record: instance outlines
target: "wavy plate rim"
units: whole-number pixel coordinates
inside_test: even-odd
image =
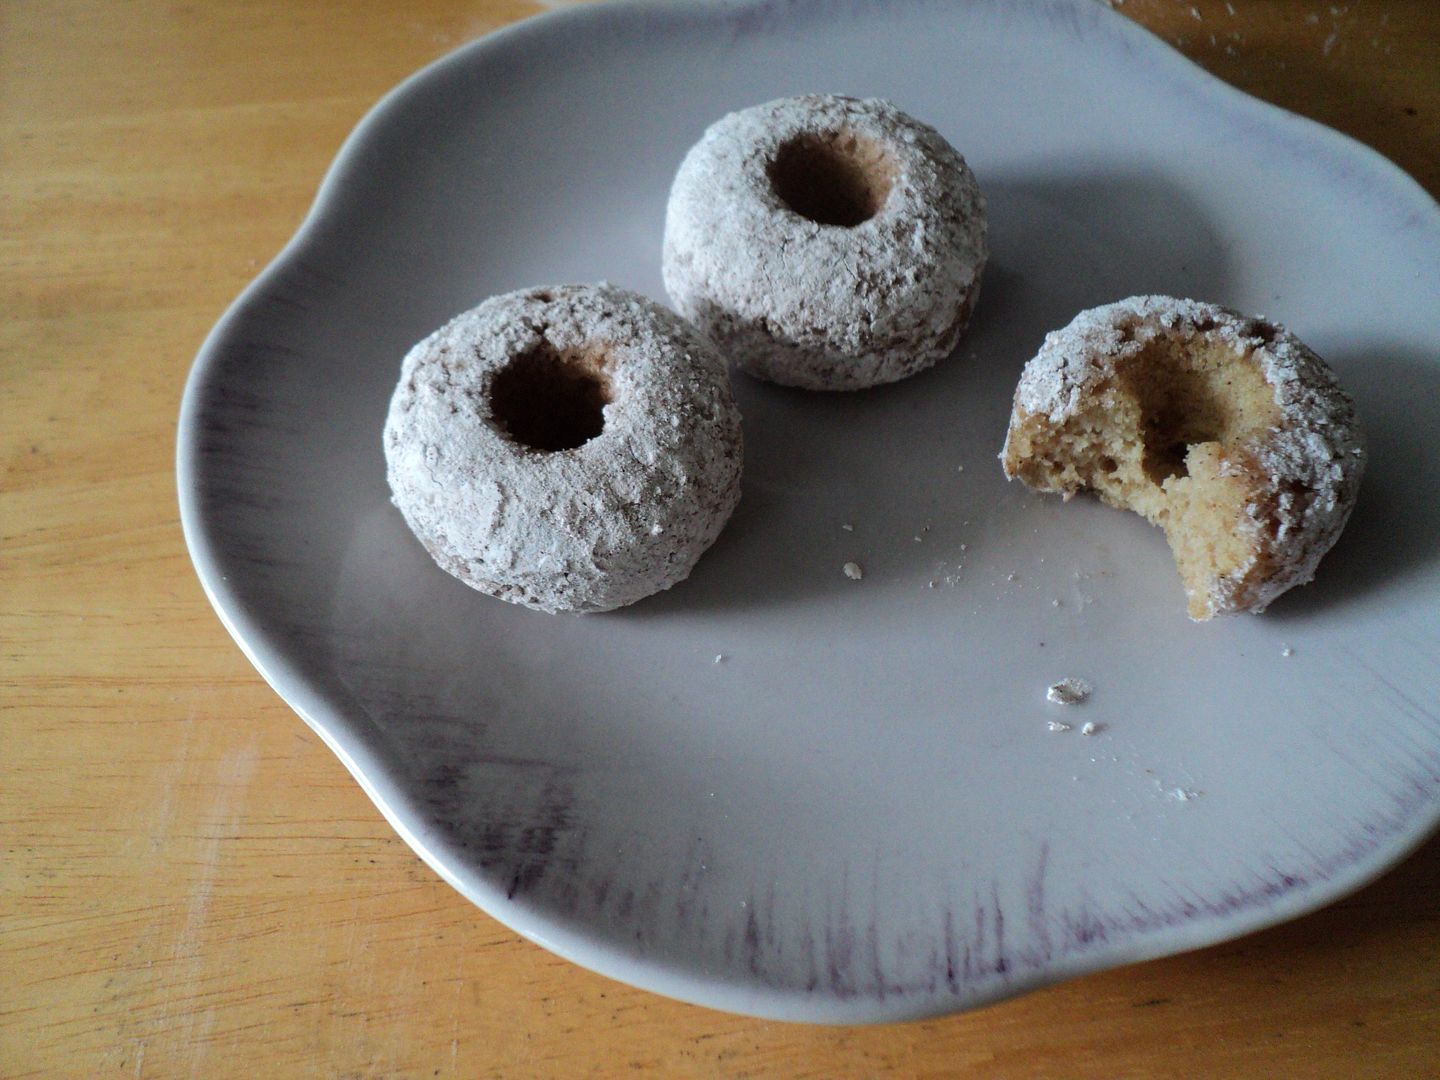
[[[778,5],[774,0],[607,0],[546,11],[495,30],[423,66],[386,93],[351,130],[328,169],[307,212],[284,247],[238,296],[207,335],[188,374],[180,409],[176,457],[178,497],[183,534],[203,590],[227,631],[266,681],[335,754],[400,837],[445,881],[478,907],[526,938],[587,969],[682,1001],[770,1019],[831,1023],[880,1022],[936,1016],[989,1004],[1073,977],[1217,944],[1308,914],[1354,892],[1403,860],[1440,827],[1440,799],[1330,877],[1224,914],[1148,931],[979,988],[963,999],[940,993],[923,1000],[844,999],[758,985],[714,981],[656,959],[639,961],[578,928],[508,898],[502,885],[464,868],[436,829],[424,827],[425,814],[372,737],[329,698],[323,686],[296,665],[259,611],[250,609],[222,571],[223,540],[197,496],[205,473],[199,440],[215,367],[245,314],[264,299],[282,273],[323,241],[323,230],[351,197],[352,179],[363,172],[365,151],[418,87],[447,72],[543,42],[554,29],[577,32],[623,18],[661,19],[679,29],[742,19],[746,13],[813,10],[824,3]],[[1078,45],[1094,48],[1098,32],[1105,47],[1144,57],[1224,110],[1239,114],[1274,138],[1304,141],[1308,153],[1325,156],[1372,181],[1371,195],[1389,197],[1407,220],[1429,228],[1440,238],[1440,206],[1407,172],[1372,148],[1335,129],[1255,97],[1214,76],[1139,25],[1095,0],[1025,0],[1029,9],[1067,16]],[[932,0],[902,0],[913,8],[942,8]],[[873,4],[859,0],[844,6],[862,12]]]

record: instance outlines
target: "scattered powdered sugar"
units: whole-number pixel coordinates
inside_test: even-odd
[[[1281,656],[1287,658],[1294,656],[1294,649],[1286,644],[1281,650]]]
[[[1053,684],[1047,689],[1046,697],[1049,702],[1065,705],[1072,705],[1084,702],[1093,692],[1092,686],[1084,680],[1076,677],[1067,677]]]
[[[934,572],[936,576],[929,580],[927,587],[934,589],[938,583],[949,588],[959,584],[962,579],[963,569],[963,564],[957,563],[953,564],[941,561],[936,564]]]
[[[857,581],[863,579],[863,570],[861,566],[855,562],[851,561],[845,563],[842,569],[846,577]]]
[[[1060,733],[1067,732],[1073,729],[1074,725],[1059,720],[1049,720],[1047,724],[1048,731]],[[1079,726],[1080,733],[1084,736],[1093,736],[1102,730],[1101,726],[1092,721],[1088,721]]]

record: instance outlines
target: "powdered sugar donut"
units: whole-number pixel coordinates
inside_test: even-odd
[[[1319,357],[1283,327],[1214,305],[1145,295],[1083,312],[1062,330],[1051,334],[1021,374],[1002,459],[1006,473],[1040,490],[1065,494],[1092,489],[1108,504],[1138,512],[1165,530],[1186,589],[1190,617],[1201,621],[1223,613],[1259,612],[1287,589],[1312,579],[1321,558],[1337,540],[1354,506],[1365,464],[1363,441],[1351,400]]]
[[[681,163],[669,197],[663,251],[664,284],[677,309],[710,337],[743,371],[773,382],[812,389],[851,390],[899,380],[934,364],[954,348],[974,305],[987,250],[983,199],[964,160],[937,132],[884,101],[828,96],[786,98],[731,114],[712,125]]]
[[[604,285],[534,289],[495,297],[458,317],[414,347],[406,356],[385,426],[384,445],[393,500],[414,533],[442,568],[478,590],[544,611],[598,612],[626,605],[683,580],[723,527],[738,500],[742,450],[739,414],[732,399],[724,362],[711,345],[675,315],[639,295]]]

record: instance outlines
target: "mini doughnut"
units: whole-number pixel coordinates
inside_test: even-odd
[[[421,341],[405,357],[383,435],[393,501],[416,536],[443,569],[482,592],[548,612],[599,612],[629,604],[682,581],[718,535],[738,501],[742,454],[740,421],[721,356],[681,319],[641,296],[603,284],[527,290],[491,298]]]
[[[1064,329],[1050,334],[1021,374],[1002,457],[1005,473],[1041,491],[1065,495],[1090,489],[1109,505],[1136,511],[1165,530],[1186,590],[1190,617],[1202,621],[1219,614],[1263,611],[1280,593],[1312,579],[1321,558],[1337,540],[1354,506],[1366,458],[1352,402],[1322,359],[1281,326],[1197,301],[1145,295],[1082,312]]]
[[[779,384],[821,390],[852,390],[895,381],[931,366],[954,348],[974,307],[987,250],[984,201],[964,160],[937,132],[884,101],[830,96],[808,96],[778,100],[728,115],[712,125],[685,157],[674,180],[667,209],[662,276],[672,302],[743,370]]]

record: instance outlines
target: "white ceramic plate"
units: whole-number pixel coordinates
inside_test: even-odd
[[[327,740],[408,843],[477,905],[544,946],[613,977],[698,1003],[771,1017],[838,1022],[916,1017],[977,1005],[1064,977],[1218,941],[1308,911],[1365,882],[1421,841],[1440,815],[1440,493],[1433,456],[1440,434],[1440,210],[1413,182],[1365,147],[1223,86],[1123,19],[1087,1],[620,3],[547,15],[468,46],[418,74],[380,103],[347,143],[299,234],[224,317],[200,352],[185,395],[178,454],[184,527],[200,575],[222,619],[268,681]],[[547,617],[472,592],[433,566],[388,502],[379,433],[401,356],[413,341],[485,296],[525,285],[606,278],[661,298],[658,254],[667,186],[682,153],[725,111],[804,90],[885,96],[938,127],[968,158],[989,197],[993,256],[975,323],[956,356],[932,372],[880,391],[826,397],[736,380],[748,438],[743,502],[727,531],[684,585],[611,616]],[[1007,486],[996,463],[1016,375],[1045,334],[1083,308],[1142,291],[1206,298],[1283,320],[1330,360],[1353,391],[1371,436],[1372,464],[1357,514],[1315,583],[1284,598],[1265,615],[1191,624],[1163,536],[1136,517]],[[1093,699],[1069,710],[1045,702],[1046,685],[1071,674],[1094,683]]]

